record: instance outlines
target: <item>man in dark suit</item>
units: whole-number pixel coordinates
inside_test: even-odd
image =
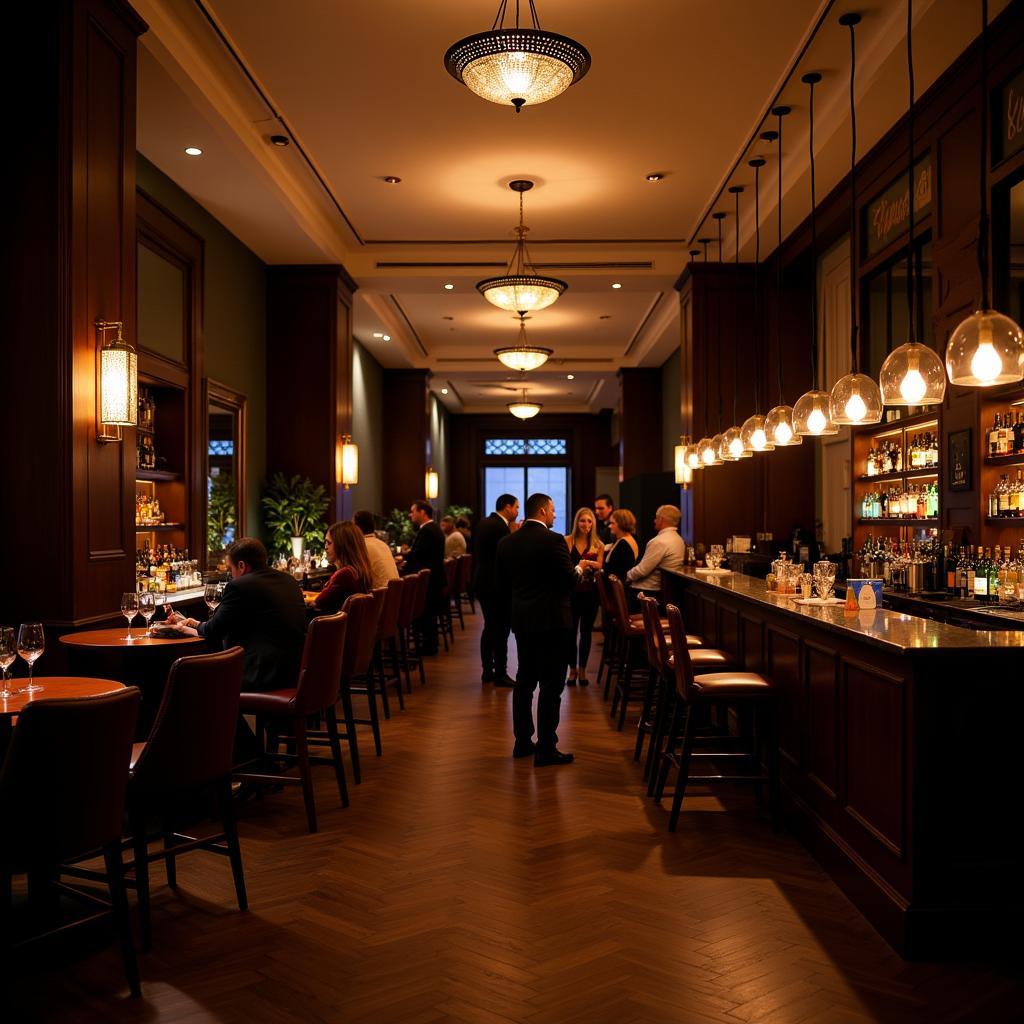
[[[437,615],[441,592],[446,584],[444,562],[445,538],[440,528],[433,520],[434,510],[432,505],[423,499],[413,503],[410,508],[410,517],[417,530],[413,545],[404,558],[403,573],[417,572],[423,569],[430,569],[430,580],[427,603],[424,613],[413,625],[420,637],[420,649],[426,655],[436,655],[438,650]]]
[[[596,531],[601,542],[606,545],[613,543],[614,539],[611,534],[611,516],[614,509],[614,503],[612,497],[605,492],[595,498],[594,506],[597,520],[596,525]]]
[[[511,628],[516,638],[519,665],[512,699],[515,742],[513,757],[520,758],[533,754],[535,766],[569,764],[574,755],[557,751],[557,733],[561,696],[564,688],[572,623],[570,596],[578,577],[578,570],[572,566],[564,538],[551,530],[555,514],[554,503],[548,495],[534,494],[527,499],[525,524],[518,530],[499,542],[496,575],[509,599]],[[532,697],[539,684],[537,742],[533,743]]]
[[[507,653],[509,625],[506,603],[501,594],[504,582],[495,578],[498,543],[510,533],[510,526],[518,518],[519,500],[511,494],[501,494],[496,501],[494,512],[479,522],[474,533],[473,576],[473,590],[483,614],[484,624],[480,639],[480,647],[482,670],[481,683],[493,682],[500,686],[514,686],[514,681],[507,675]]]
[[[307,615],[300,585],[289,574],[269,568],[266,548],[257,538],[240,538],[227,549],[228,564],[232,578],[226,585],[221,602],[204,623],[172,614],[169,621],[186,629],[193,629],[208,640],[212,647],[225,649],[239,644],[245,652],[243,690],[247,692],[263,692],[295,687],[298,677],[307,626]]]

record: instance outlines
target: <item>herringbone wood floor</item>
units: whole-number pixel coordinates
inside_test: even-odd
[[[242,805],[242,839],[251,911],[235,910],[227,862],[200,853],[181,859],[178,892],[154,891],[154,950],[142,958],[144,1001],[127,1001],[118,957],[111,947],[7,984],[0,1010],[2,1020],[314,1022],[528,1024],[667,1022],[674,1024],[985,1022],[1020,1020],[1021,986],[1008,970],[982,966],[905,964],[891,951],[793,838],[777,834],[746,796],[695,791],[675,836],[665,833],[666,813],[643,798],[629,733],[614,732],[596,688],[565,691],[561,746],[578,754],[575,766],[539,770],[510,758],[510,691],[480,686],[476,652],[479,617],[470,617],[451,654],[432,659],[426,689],[415,689],[406,711],[385,724],[384,758],[364,757],[364,781],[343,813],[328,769],[319,769],[320,834],[307,836],[297,789]]]

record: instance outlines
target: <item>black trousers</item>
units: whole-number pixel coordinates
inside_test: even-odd
[[[573,620],[573,628],[569,651],[569,667],[585,669],[590,655],[593,629],[599,604],[599,599],[596,590],[580,590],[573,593],[571,600]]]
[[[418,637],[421,651],[428,655],[436,655],[438,651],[438,622],[437,618],[438,610],[442,605],[442,600],[439,594],[429,592],[423,615],[413,621],[412,626]]]
[[[500,678],[507,674],[507,652],[510,629],[506,602],[497,595],[476,595],[483,615],[484,625],[480,638],[480,654],[483,677]]]
[[[560,715],[560,703],[565,681],[570,634],[570,629],[560,628],[531,632],[516,632],[518,669],[513,696],[513,720],[516,743],[525,745],[531,741],[534,731],[532,705],[533,694],[539,685],[537,719],[537,749],[543,752],[555,749],[558,741],[557,732]]]

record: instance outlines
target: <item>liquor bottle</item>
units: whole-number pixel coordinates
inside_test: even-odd
[[[1021,417],[1019,410],[1016,414],[1016,418],[1014,426],[1014,444],[1013,448],[1014,454],[1024,454],[1024,421]]]
[[[945,588],[948,593],[952,594],[956,592],[957,570],[957,559],[950,546],[946,544],[945,549]]]
[[[989,600],[992,603],[997,603],[999,599],[1000,587],[1000,577],[1002,561],[998,545],[994,550],[989,566],[989,578],[988,582]]]
[[[1024,516],[1024,479],[1022,479],[1022,471],[1018,468],[1016,481],[1013,483],[1010,496],[1010,511],[1011,515],[1018,518]]]
[[[980,601],[986,601],[988,597],[988,564],[985,558],[984,549],[979,546],[977,550],[977,556],[973,565],[973,596]]]

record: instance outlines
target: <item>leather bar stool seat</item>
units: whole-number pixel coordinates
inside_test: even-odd
[[[696,648],[690,651],[690,659],[695,674],[710,673],[721,674],[734,664],[730,655],[722,650],[710,648]]]
[[[753,699],[764,698],[775,699],[775,689],[769,681],[757,673],[749,672],[712,671],[703,673],[698,670],[700,663],[698,656],[708,652],[702,651],[691,652],[690,659],[694,669],[694,683],[690,700],[699,702],[703,698],[714,700],[732,698]]]

